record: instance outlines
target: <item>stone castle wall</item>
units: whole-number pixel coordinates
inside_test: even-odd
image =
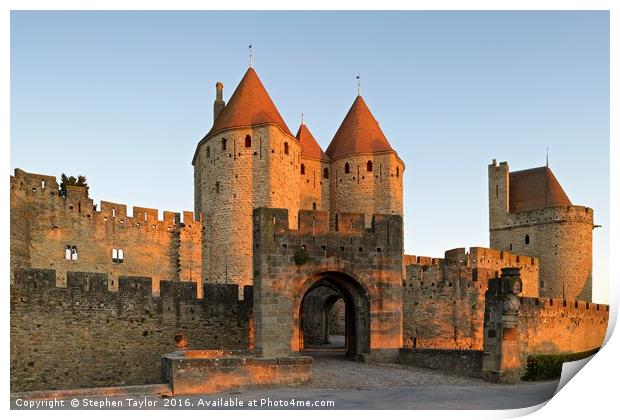
[[[150,277],[120,277],[117,291],[108,290],[108,279],[105,274],[68,272],[66,287],[56,287],[56,273],[52,270],[18,268],[15,272],[15,284],[11,286],[10,318],[11,322],[11,391],[146,384],[161,382],[161,356],[177,349],[176,337],[182,335],[190,349],[247,349],[252,347],[252,292],[249,286],[245,291],[245,300],[238,301],[238,286],[204,284],[204,299],[196,299],[196,283],[161,281],[159,296],[153,296]]]
[[[362,213],[366,215],[366,226],[370,226],[372,214],[394,214],[403,216],[403,206],[402,183],[404,168],[404,164],[394,152],[382,152],[384,153],[359,154],[342,157],[331,162],[330,180],[331,210],[332,214],[343,212]],[[372,172],[367,171],[367,164],[370,160],[372,164]],[[345,173],[345,166],[348,162],[349,166],[349,173]]]
[[[119,276],[147,275],[152,278],[155,292],[159,291],[159,282],[165,280],[181,280],[201,284],[200,250],[202,234],[202,223],[195,220],[192,212],[184,212],[182,222],[180,214],[164,211],[162,220],[158,220],[158,210],[133,206],[133,216],[127,216],[127,205],[102,201],[99,209],[95,211],[93,201],[84,187],[68,187],[65,197],[59,195],[59,186],[55,177],[28,173],[17,169],[11,179],[11,281],[15,269],[19,267],[34,267],[57,270],[59,285],[67,284],[64,275],[67,271],[89,271],[107,273],[111,289],[117,289]],[[66,260],[65,255],[66,245],[76,246],[78,251],[77,260]],[[123,250],[123,262],[113,262],[112,249]]]
[[[519,318],[519,329],[521,336],[521,353],[524,360],[528,354],[545,353],[572,353],[594,349],[602,344],[606,332],[608,317],[608,306],[580,301],[566,301],[528,296],[527,291],[536,290],[538,270],[538,261],[530,257],[519,256],[486,248],[471,248],[469,254],[460,249],[446,251],[446,259],[410,256],[405,257],[406,276],[403,291],[403,311],[404,315],[403,338],[406,348],[437,349],[482,350],[484,309],[488,280],[497,277],[499,269],[506,267],[520,267],[523,281],[522,306]]]
[[[301,147],[298,141],[273,124],[222,131],[204,140],[198,145],[194,160],[196,213],[202,215],[205,227],[205,240],[202,252],[203,276],[209,283],[233,283],[241,286],[252,284],[252,210],[260,206],[290,208],[290,224],[297,225],[297,214],[300,204],[299,186],[300,182]],[[246,148],[246,136],[250,136],[251,146]],[[221,144],[226,139],[226,150]],[[288,154],[284,153],[288,144]]]

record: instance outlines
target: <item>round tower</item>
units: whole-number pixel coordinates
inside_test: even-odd
[[[592,250],[593,210],[587,207],[573,205],[551,170],[548,166],[510,172],[507,162],[498,163],[494,161],[489,167],[489,207],[490,247],[520,255],[526,255],[539,258],[539,296],[544,297],[588,301],[592,301]]]
[[[403,215],[402,182],[405,165],[391,146],[362,97],[358,95],[331,142],[326,152],[330,159],[330,180],[331,210],[333,214],[344,212],[366,213],[366,226],[369,226],[374,213]]]
[[[242,285],[252,285],[252,209],[259,207],[288,208],[291,226],[296,226],[299,203],[298,186],[290,184],[299,180],[298,173],[301,162],[301,145],[288,128],[253,68],[249,68],[226,105],[223,100],[221,82],[216,87],[216,98],[214,106],[214,123],[210,131],[198,144],[193,158],[195,191],[195,212],[202,216],[204,230],[202,252],[203,281],[213,283],[228,283]]]

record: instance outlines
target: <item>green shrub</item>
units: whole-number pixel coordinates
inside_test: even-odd
[[[562,368],[563,363],[574,361],[586,358],[596,353],[600,349],[599,348],[585,352],[575,353],[547,354],[532,355],[527,358],[526,371],[522,379],[528,381],[560,379]]]
[[[306,250],[302,248],[297,250],[294,255],[294,260],[296,265],[303,265],[308,262],[309,258],[309,256]]]

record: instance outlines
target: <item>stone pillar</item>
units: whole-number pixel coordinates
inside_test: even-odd
[[[489,280],[488,290],[485,294],[484,334],[482,375],[484,379],[495,382],[514,383],[519,382],[521,366],[519,350],[518,321],[520,302],[518,295],[522,290],[522,284],[519,268],[509,267],[511,268],[503,268],[501,278],[494,278]]]

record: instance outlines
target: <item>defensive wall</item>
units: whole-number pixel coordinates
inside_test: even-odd
[[[191,281],[198,285],[196,289],[201,295],[201,253],[202,223],[190,212],[176,213],[164,211],[162,220],[158,219],[159,210],[135,206],[130,217],[125,204],[102,201],[97,210],[85,187],[68,186],[65,196],[61,196],[56,178],[52,176],[28,173],[16,168],[15,176],[11,176],[11,231],[11,283],[16,267],[34,267],[56,270],[59,285],[66,284],[65,273],[69,271],[103,272],[108,275],[110,289],[116,290],[120,276],[147,276],[153,278],[153,289],[156,294],[159,290],[159,282],[163,280],[176,280]],[[66,257],[66,246],[77,250],[76,258]]]
[[[238,285],[205,284],[203,299],[197,299],[195,282],[161,281],[159,296],[153,296],[152,279],[145,277],[119,277],[118,290],[110,290],[106,273],[67,272],[66,287],[57,287],[56,282],[57,276],[54,270],[17,268],[11,291],[10,317],[11,321],[11,391],[147,384],[161,382],[161,356],[183,347],[194,349],[251,349],[253,344],[252,319],[252,286],[245,286],[244,300],[238,301]]]
[[[485,295],[489,279],[499,277],[499,270],[504,267],[519,267],[523,285],[521,313],[519,317],[520,353],[523,359],[529,354],[550,353],[572,353],[591,350],[601,346],[607,329],[608,305],[580,301],[544,298],[528,295],[537,290],[538,260],[532,257],[520,256],[485,248],[470,248],[469,253],[461,248],[445,252],[445,259],[413,256],[405,256],[405,276],[403,291],[403,312],[404,316],[403,339],[406,348],[430,349],[482,350]]]

